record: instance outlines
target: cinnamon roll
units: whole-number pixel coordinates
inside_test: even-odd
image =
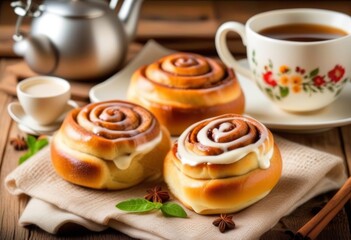
[[[239,84],[232,70],[226,67],[220,62],[197,54],[187,53],[176,53],[167,56],[149,65],[141,67],[133,74],[127,94],[127,99],[143,106],[148,109],[159,119],[160,123],[167,127],[172,135],[180,135],[182,131],[192,124],[203,119],[229,113],[241,114],[244,110],[244,96]]]
[[[67,181],[83,186],[98,189],[121,189],[133,186],[146,179],[151,180],[161,179],[162,175],[163,160],[171,146],[170,136],[166,128],[160,125],[156,118],[149,111],[142,107],[134,104],[122,101],[106,101],[87,105],[80,109],[72,110],[66,117],[59,131],[54,135],[51,147],[51,155],[52,163],[57,173]]]
[[[266,196],[277,183],[280,178],[282,169],[282,162],[280,152],[274,141],[273,135],[264,125],[252,118],[234,114],[227,114],[197,122],[183,132],[176,143],[166,157],[164,165],[164,178],[170,190],[184,205],[200,214],[212,214],[236,212],[256,202]]]

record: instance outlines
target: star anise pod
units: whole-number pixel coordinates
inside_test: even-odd
[[[16,136],[18,137],[12,138],[10,139],[10,143],[14,148],[15,150],[19,151],[28,149],[28,146],[26,141],[24,137],[19,135]]]
[[[158,202],[163,203],[169,200],[170,196],[168,192],[166,191],[162,191],[162,189],[160,186],[156,186],[146,191],[148,193],[143,197],[147,200],[154,202]]]
[[[221,214],[220,217],[219,217],[213,221],[213,225],[217,227],[218,227],[220,232],[223,233],[227,230],[233,229],[235,228],[235,224],[232,219],[233,217],[233,215]]]

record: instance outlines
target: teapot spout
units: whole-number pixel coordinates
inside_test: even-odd
[[[15,41],[13,45],[13,50],[16,55],[20,56],[24,56],[28,48],[28,42],[26,38],[23,38],[22,35],[20,39],[19,37],[17,38],[15,37],[16,35],[14,37],[14,39]]]
[[[124,0],[119,13],[118,16],[123,23],[124,27],[127,37],[128,42],[130,42],[134,39],[136,32],[139,15],[141,7],[143,0]]]

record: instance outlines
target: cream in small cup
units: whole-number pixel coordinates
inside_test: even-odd
[[[302,112],[317,110],[330,104],[337,98],[351,75],[351,17],[345,14],[332,11],[316,9],[284,9],[261,13],[250,18],[245,25],[237,22],[226,22],[219,27],[216,33],[215,45],[219,56],[226,65],[233,68],[236,72],[254,80],[263,93],[277,105],[284,110]],[[245,68],[236,60],[228,49],[226,37],[230,31],[238,33],[246,47],[250,69]],[[302,35],[294,35],[295,32]]]
[[[16,90],[19,101],[23,108],[24,112],[40,125],[48,125],[54,123],[60,116],[64,111],[71,94],[70,84],[65,80],[60,78],[48,76],[36,76],[29,78],[25,79],[18,84]]]

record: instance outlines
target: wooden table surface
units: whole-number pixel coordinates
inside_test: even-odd
[[[245,22],[249,17],[258,12],[272,9],[294,7],[316,7],[341,11],[351,14],[351,4],[347,1],[320,1],[317,6],[315,1],[294,2],[290,1],[282,3],[274,1],[187,1],[146,1],[143,6],[136,40],[133,44],[129,54],[130,58],[141,48],[143,43],[151,37],[167,47],[182,51],[192,51],[215,57],[213,41],[214,32],[221,22],[234,18],[238,21]],[[19,135],[26,136],[18,128],[15,122],[11,120],[7,112],[7,105],[11,102],[16,100],[15,96],[0,91],[0,191],[0,239],[86,239],[131,239],[127,236],[111,229],[98,233],[91,232],[83,228],[75,227],[73,232],[71,226],[66,226],[59,235],[51,235],[34,226],[23,228],[18,225],[18,220],[29,199],[25,196],[11,196],[4,187],[4,178],[17,167],[19,157],[23,152],[15,151],[9,143],[9,139]],[[351,175],[351,125],[346,125],[317,133],[303,134],[278,132],[280,136],[298,143],[339,156],[344,159],[346,171]],[[296,231],[308,221],[333,196],[335,190],[318,196],[301,206],[288,216],[281,219],[277,225],[261,237],[261,239],[288,239],[289,235],[285,231]],[[321,233],[317,239],[351,239],[350,229],[351,225],[350,200],[339,213]],[[9,1],[1,1],[0,6],[0,26],[10,27],[14,25],[14,18],[9,7]],[[6,67],[21,60],[12,56],[11,50],[0,55],[0,82],[3,78]],[[244,49],[235,36],[230,39],[232,43],[232,52],[244,54]],[[8,44],[10,40],[0,30],[0,45]],[[174,10],[168,13],[166,9]]]

